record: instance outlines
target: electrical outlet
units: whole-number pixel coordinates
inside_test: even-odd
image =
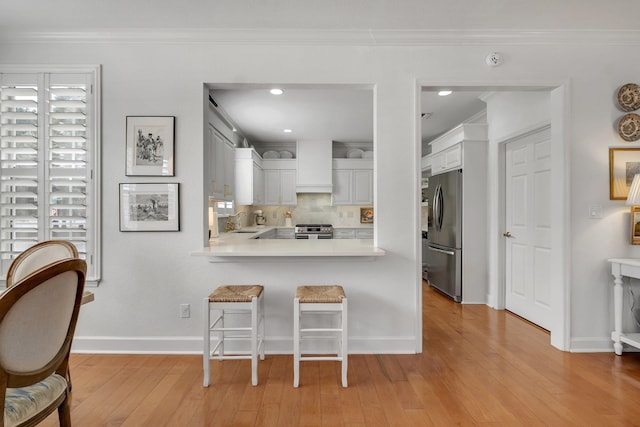
[[[183,318],[189,318],[190,316],[190,304],[181,304],[180,307],[180,317]]]

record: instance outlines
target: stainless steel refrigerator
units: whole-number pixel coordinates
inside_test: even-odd
[[[461,302],[462,296],[462,176],[462,170],[461,169],[430,177],[429,184],[429,209],[427,257],[427,274],[429,285],[447,295],[457,302]],[[485,224],[478,224],[479,227]]]

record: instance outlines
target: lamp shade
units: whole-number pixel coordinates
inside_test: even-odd
[[[627,199],[626,204],[632,206],[640,206],[640,174],[636,174],[633,179],[629,192]]]

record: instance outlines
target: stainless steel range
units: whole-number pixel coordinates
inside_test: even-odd
[[[330,224],[296,224],[294,232],[295,234],[295,239],[333,239],[333,226]]]

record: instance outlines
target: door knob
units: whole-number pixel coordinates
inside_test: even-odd
[[[503,233],[503,236],[506,237],[512,237],[512,234],[511,233],[507,231],[508,232]]]

